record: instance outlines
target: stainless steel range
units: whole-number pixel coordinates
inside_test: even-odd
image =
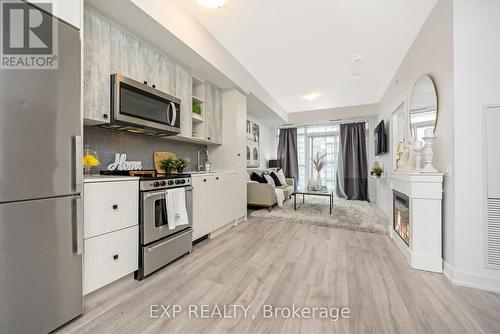
[[[191,252],[192,246],[192,195],[191,176],[188,174],[172,174],[163,176],[149,177],[141,177],[140,182],[140,195],[139,197],[140,205],[139,269],[135,274],[135,278],[140,280],[180,257]],[[188,225],[179,226],[171,230],[168,225],[167,202],[167,198],[169,189],[178,188],[185,187],[185,198],[189,221]]]

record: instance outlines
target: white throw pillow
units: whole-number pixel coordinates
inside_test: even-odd
[[[275,183],[273,179],[270,175],[266,174],[264,176],[267,182],[268,183],[274,186],[275,186]]]
[[[286,184],[286,179],[282,169],[280,169],[276,174],[279,180],[282,185],[286,185],[287,183]]]

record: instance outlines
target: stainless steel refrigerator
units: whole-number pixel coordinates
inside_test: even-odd
[[[80,196],[82,181],[81,157],[82,153],[81,140],[80,87],[80,37],[78,30],[63,22],[57,20],[58,30],[59,68],[43,70],[0,70],[0,333],[45,333],[53,330],[81,314],[83,310],[82,287],[82,200]]]

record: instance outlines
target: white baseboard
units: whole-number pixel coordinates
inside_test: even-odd
[[[500,278],[483,275],[479,275],[474,273],[463,272],[457,271],[447,263],[443,261],[443,275],[454,284],[457,285],[479,289],[484,290],[500,293]]]
[[[443,273],[443,262],[440,257],[425,255],[427,254],[419,254],[412,251],[412,262],[411,266],[416,269],[434,272],[439,273]]]

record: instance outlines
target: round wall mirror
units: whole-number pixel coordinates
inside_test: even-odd
[[[409,107],[409,119],[410,131],[413,141],[422,141],[423,139],[425,130],[429,128],[435,129],[438,113],[438,102],[437,95],[434,83],[430,76],[424,75],[418,79],[414,86]]]

